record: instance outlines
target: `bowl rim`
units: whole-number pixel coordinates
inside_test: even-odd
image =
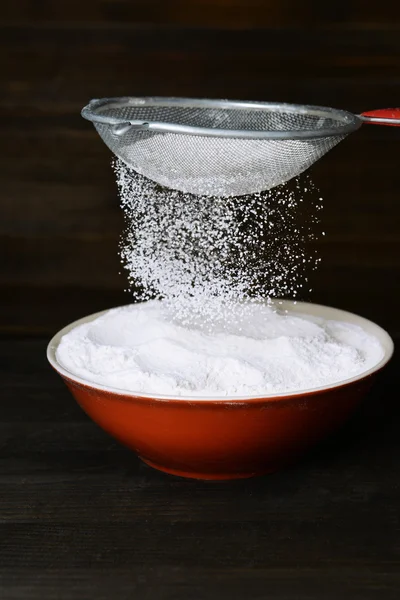
[[[97,383],[76,375],[61,365],[56,358],[56,351],[63,336],[76,327],[94,320],[112,309],[106,309],[83,317],[70,323],[58,331],[51,339],[47,346],[46,355],[50,364],[60,376],[80,386],[135,400],[141,399],[146,400],[187,402],[194,403],[226,403],[226,404],[263,401],[285,401],[344,387],[367,378],[382,369],[390,360],[394,351],[394,344],[393,340],[387,331],[372,321],[355,313],[325,305],[299,301],[282,299],[274,299],[271,304],[300,315],[319,317],[328,313],[332,314],[328,320],[336,320],[361,326],[364,330],[376,337],[381,344],[384,351],[382,359],[372,367],[355,376],[326,385],[289,392],[279,392],[271,394],[236,396],[197,396],[172,395],[138,392]],[[121,308],[132,304],[127,304],[113,308]]]

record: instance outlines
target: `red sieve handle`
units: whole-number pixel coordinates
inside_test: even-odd
[[[388,109],[381,109],[365,112],[359,115],[363,122],[371,124],[383,125],[392,126],[400,126],[400,108],[392,108]]]

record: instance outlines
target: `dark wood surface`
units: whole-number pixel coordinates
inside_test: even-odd
[[[138,598],[142,600],[254,599],[265,600],[394,600],[400,597],[399,448],[398,355],[350,424],[296,467],[275,475],[237,483],[209,484],[165,476],[141,464],[133,454],[119,446],[85,417],[44,359],[48,337],[68,322],[94,311],[129,302],[116,250],[123,225],[108,151],[79,111],[90,98],[115,95],[162,95],[239,98],[319,104],[356,111],[400,105],[400,4],[337,0],[334,4],[307,0],[169,0],[5,0],[0,17],[0,128],[3,150],[0,165],[0,243],[1,259],[0,366],[3,375],[0,408],[0,600]],[[400,129],[363,126],[313,167],[312,176],[325,199],[323,222],[327,235],[316,244],[323,263],[312,279],[313,293],[308,299],[355,311],[378,322],[400,339],[400,176],[399,165]]]
[[[4,600],[73,600],[102,599],[181,600],[265,600],[398,600],[400,588],[400,489],[398,471],[400,455],[398,384],[399,358],[398,354],[363,406],[346,427],[294,467],[283,472],[251,480],[217,483],[193,481],[165,475],[142,464],[132,452],[121,447],[90,421],[78,407],[57,375],[49,369],[44,356],[46,341],[38,338],[25,340],[11,338],[0,341],[2,396],[0,479],[0,597]]]

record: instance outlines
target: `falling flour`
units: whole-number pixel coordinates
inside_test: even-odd
[[[125,218],[126,230],[121,243],[121,261],[128,274],[130,290],[135,300],[165,299],[174,315],[189,325],[194,317],[201,316],[204,325],[211,330],[222,306],[237,306],[239,302],[257,300],[278,297],[295,298],[309,294],[308,273],[317,267],[320,260],[311,245],[316,236],[322,202],[318,192],[306,176],[291,183],[273,190],[240,197],[218,197],[198,196],[164,188],[129,169],[122,161],[116,160],[115,167],[121,202]]]
[[[219,320],[214,320],[213,331],[209,333],[204,327],[203,317],[199,313],[189,326],[177,321],[168,302],[153,300],[144,303],[113,309],[91,322],[80,325],[64,335],[57,349],[57,360],[65,369],[87,381],[137,393],[194,397],[214,397],[258,395],[300,391],[339,382],[360,374],[378,363],[383,356],[383,350],[378,340],[356,325],[280,311],[266,304],[251,303],[244,316],[241,305],[230,304],[226,314],[219,313]]]
[[[137,393],[194,397],[215,397],[261,395],[300,391],[345,380],[361,373],[378,362],[384,352],[376,340],[354,325],[296,315],[277,310],[271,298],[305,296],[309,291],[308,272],[318,267],[319,259],[312,248],[322,202],[307,176],[267,192],[233,198],[198,196],[163,188],[135,172],[118,160],[114,166],[127,228],[121,243],[121,261],[127,271],[131,294],[139,303],[109,311],[92,322],[78,326],[62,338],[57,350],[57,360],[65,369],[87,381]]]

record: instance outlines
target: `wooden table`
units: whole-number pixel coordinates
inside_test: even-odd
[[[133,453],[119,446],[84,415],[57,375],[52,372],[45,359],[45,338],[1,339],[2,399],[0,493],[0,599],[5,600],[98,600],[138,598],[142,600],[241,600],[247,598],[263,600],[398,600],[400,589],[400,534],[399,511],[400,414],[398,387],[399,358],[397,354],[362,408],[342,431],[318,448],[301,463],[282,473],[224,484],[187,480],[164,475],[142,464]]]
[[[400,2],[368,3],[357,0],[338,0],[334,3],[310,0],[109,0],[11,0],[0,18],[1,124],[5,148],[0,163],[0,300],[0,368],[2,372],[0,411],[0,600],[246,600],[394,600],[400,598],[400,493],[399,488],[400,430],[397,356],[351,424],[298,465],[285,472],[253,480],[217,484],[172,478],[150,469],[89,421],[45,361],[46,341],[63,325],[86,314],[128,302],[117,251],[123,225],[108,149],[78,112],[90,98],[126,94],[228,98],[322,104],[356,112],[400,104]],[[316,164],[311,172],[325,199],[321,237],[314,246],[323,262],[310,281],[313,291],[306,299],[350,310],[376,321],[400,340],[399,129],[365,126]]]

